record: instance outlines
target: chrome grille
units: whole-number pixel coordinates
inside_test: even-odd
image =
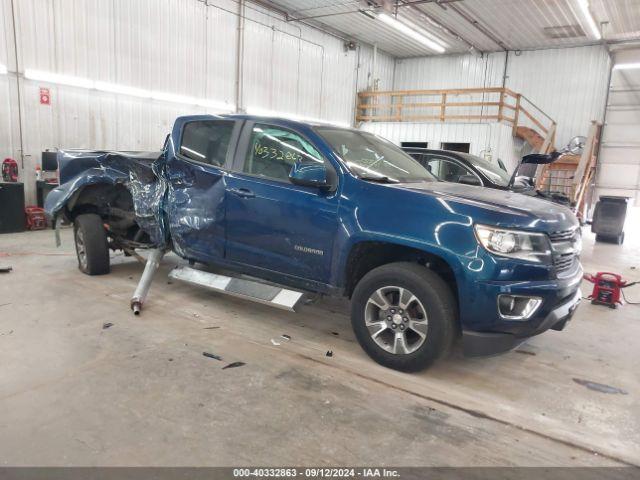
[[[568,230],[559,231],[548,234],[550,238],[552,243],[571,241],[574,237],[576,233],[576,229],[570,229]]]
[[[553,263],[557,274],[561,275],[563,273],[573,270],[578,258],[580,249],[579,245],[581,232],[576,228],[554,232],[549,234],[552,245],[553,255]]]
[[[560,273],[571,269],[573,265],[574,261],[576,257],[574,254],[566,254],[564,255],[559,255],[554,258],[554,265],[558,273]]]

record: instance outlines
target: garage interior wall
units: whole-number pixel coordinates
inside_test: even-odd
[[[596,181],[598,195],[628,196],[636,206],[640,205],[640,69],[635,69],[616,69],[612,71],[604,126]],[[615,53],[616,64],[640,64],[640,49],[631,49]]]
[[[601,46],[583,47],[514,52],[501,52],[481,55],[471,54],[396,60],[393,90],[468,88],[497,87],[504,86],[525,96],[557,122],[556,148],[562,148],[574,135],[587,135],[591,120],[603,121],[607,83],[611,64],[606,49]],[[509,166],[514,167],[521,153],[522,141],[511,137],[509,126],[492,123],[455,124],[421,123],[373,123],[362,125],[364,129],[378,133],[396,142],[405,141],[428,141],[431,148],[439,148],[441,142],[471,142],[471,153],[478,154],[491,148],[493,158],[500,158]]]
[[[0,63],[8,67],[9,73],[0,77],[0,158],[15,157],[21,166],[20,176],[25,185],[27,203],[35,203],[35,166],[40,163],[40,152],[47,149],[64,148],[86,148],[132,150],[158,150],[177,115],[195,113],[224,113],[242,110],[257,114],[286,113],[347,124],[353,123],[356,88],[365,89],[373,74],[373,48],[361,45],[355,50],[346,50],[342,39],[304,25],[284,21],[274,12],[262,9],[253,3],[230,0],[0,0]],[[129,87],[198,98],[222,104],[225,108],[207,108],[24,79],[25,68]],[[375,65],[381,88],[391,88],[394,60],[378,50]],[[40,105],[40,87],[50,88],[51,105]]]

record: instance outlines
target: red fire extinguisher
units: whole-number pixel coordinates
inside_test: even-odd
[[[18,165],[15,160],[10,158],[6,158],[2,164],[2,175],[3,181],[8,182],[18,182]]]

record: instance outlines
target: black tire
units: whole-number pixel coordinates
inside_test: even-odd
[[[352,295],[351,310],[351,319],[353,330],[360,345],[373,360],[386,367],[405,372],[415,372],[425,369],[448,353],[455,339],[457,316],[457,308],[455,298],[448,285],[434,272],[419,264],[406,262],[397,262],[378,267],[365,275],[357,285]],[[397,287],[408,290],[419,302],[419,306],[425,310],[427,322],[426,335],[416,350],[409,353],[395,353],[386,350],[372,338],[371,327],[367,327],[365,317],[371,314],[369,309],[379,307],[368,305],[370,297],[380,289],[384,292],[386,287],[390,287],[388,295],[393,298],[393,288]],[[388,310],[378,309],[378,322],[390,324],[394,322],[385,321]],[[416,336],[414,331],[407,329],[405,333],[405,340],[410,333]],[[399,332],[388,327],[388,331],[394,336]],[[395,348],[390,345],[380,338],[390,349]],[[418,336],[415,346],[421,341]],[[409,310],[409,302],[406,308]]]
[[[96,214],[83,214],[76,217],[74,223],[74,237],[79,269],[84,273],[88,275],[103,275],[109,273],[110,269],[110,264],[108,243],[107,236],[101,217]]]

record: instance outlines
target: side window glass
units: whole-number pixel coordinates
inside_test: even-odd
[[[434,158],[429,158],[427,162],[425,164],[426,169],[431,173],[437,177],[437,178],[442,180],[441,176],[440,175],[440,171],[442,163],[440,159]]]
[[[314,162],[325,164],[324,159],[316,149],[306,139],[292,131],[278,127],[256,124],[253,129],[249,143],[249,149],[245,160],[243,172],[281,181],[289,182],[289,174],[294,164],[298,161],[304,163]]]
[[[431,171],[441,180],[448,182],[458,183],[462,176],[470,175],[476,177],[475,173],[466,167],[456,162],[447,159],[439,158],[432,158],[429,163],[432,167]]]
[[[184,127],[180,149],[180,154],[192,160],[217,166],[223,166],[225,162],[235,122],[226,120],[208,120],[204,121],[196,121],[187,123]]]

